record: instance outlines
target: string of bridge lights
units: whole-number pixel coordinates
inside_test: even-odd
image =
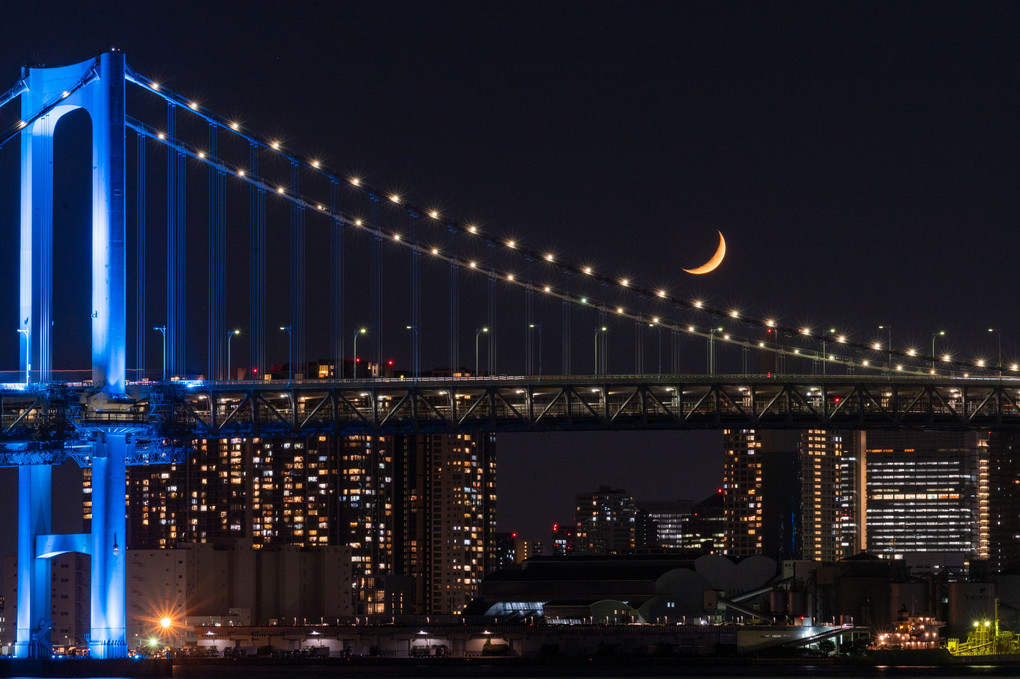
[[[1004,368],[979,359],[971,363],[955,360],[949,355],[925,355],[912,348],[905,350],[852,340],[832,328],[827,332],[813,332],[811,328],[786,325],[772,319],[745,315],[734,309],[727,310],[707,304],[700,300],[686,300],[670,294],[666,289],[645,287],[627,278],[617,278],[561,258],[549,251],[541,252],[525,247],[514,239],[500,239],[487,235],[475,225],[445,220],[438,211],[420,208],[397,194],[378,191],[357,177],[343,178],[316,159],[305,160],[288,153],[278,140],[267,140],[244,129],[240,123],[219,116],[201,107],[199,103],[169,90],[156,81],[142,77],[129,68],[126,77],[131,82],[225,130],[247,140],[251,145],[277,154],[291,163],[322,175],[332,183],[348,186],[377,201],[381,196],[413,216],[425,215],[446,227],[449,231],[475,236],[487,246],[504,248],[518,256],[555,266],[565,273],[577,275],[639,296],[776,334],[776,344],[727,333],[723,327],[701,328],[656,316],[641,314],[585,296],[558,291],[551,286],[518,278],[512,271],[499,273],[490,267],[487,271],[478,261],[461,258],[407,238],[398,232],[387,233],[377,226],[289,190],[283,184],[274,184],[177,139],[169,139],[164,132],[133,119],[129,119],[129,126],[137,132],[172,147],[179,152],[264,190],[314,211],[326,214],[339,222],[467,270],[476,271],[491,278],[601,312],[681,333],[725,341],[740,346],[842,366],[850,369],[863,368],[884,372],[933,375],[940,372],[933,367],[927,370],[905,363],[911,360],[938,363],[964,372],[974,368],[1003,372]],[[826,342],[862,352],[881,352],[889,363],[825,352]],[[778,343],[784,334],[792,338],[801,338],[822,344],[821,352],[787,347]],[[1009,372],[1020,373],[1020,363],[1008,366]],[[906,362],[892,365],[893,356]]]

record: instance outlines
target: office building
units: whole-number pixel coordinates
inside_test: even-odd
[[[581,555],[630,554],[646,550],[655,544],[655,525],[638,507],[633,498],[624,490],[601,486],[597,492],[577,494],[575,520],[576,524],[575,553]]]
[[[902,558],[905,554],[919,552],[962,553],[971,558],[988,559],[988,459],[987,434],[975,432],[939,432],[873,431],[866,434],[867,503],[866,508],[868,552],[888,558]]]

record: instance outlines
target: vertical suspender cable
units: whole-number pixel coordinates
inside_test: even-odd
[[[208,255],[209,266],[208,315],[208,379],[218,379],[221,374],[224,363],[226,322],[225,317],[225,181],[223,171],[210,163],[209,167],[208,226],[209,250]],[[217,148],[217,125],[209,124],[209,155],[214,158],[218,157]],[[223,374],[229,380],[229,374]]]
[[[305,358],[305,240],[305,208],[301,202],[292,200],[290,206],[290,285],[291,289],[290,310],[290,319],[292,338],[292,359],[295,364],[289,367],[294,377],[304,373],[307,368]],[[291,161],[290,184],[291,195],[299,196],[299,165]]]
[[[186,194],[186,168],[183,153],[170,149],[168,153],[168,205],[167,254],[168,258],[167,273],[167,320],[166,339],[167,375],[184,375],[185,369],[184,363],[186,328],[185,297],[186,275],[185,254],[186,232],[185,210]],[[169,139],[176,139],[176,104],[170,102],[167,109]]]
[[[146,315],[145,311],[146,289],[146,188],[146,137],[138,132],[136,138],[136,301],[136,363],[135,380],[145,380]]]
[[[343,283],[344,277],[344,237],[343,226],[338,216],[339,212],[338,182],[335,178],[331,178],[330,185],[330,209],[332,217],[331,234],[331,282],[330,286],[331,294],[331,342],[334,377],[338,378],[347,377],[351,373],[342,369],[344,353],[343,297],[344,291]]]
[[[449,251],[451,255],[449,267],[449,360],[451,375],[458,370],[461,364],[461,359],[459,353],[459,304],[458,277],[459,267],[456,260],[456,231],[448,226],[448,233]]]
[[[383,301],[382,248],[381,237],[375,233],[379,226],[378,196],[370,193],[370,228],[373,232],[370,242],[370,305],[371,309],[370,330],[370,360],[377,366],[381,366],[383,353],[382,342],[382,305]]]
[[[421,252],[416,248],[411,248],[411,265],[410,278],[412,354],[411,358],[412,368],[412,374],[420,378],[420,338],[423,330],[421,320]],[[418,220],[417,215],[414,211],[409,211],[409,235],[412,243],[418,243],[417,224]]]
[[[498,317],[497,310],[496,275],[492,252],[493,246],[491,242],[487,244],[487,260],[488,266],[487,287],[488,331],[487,335],[488,341],[488,354],[487,358],[488,368],[489,375],[496,375],[497,351],[497,321]]]
[[[635,319],[635,327],[634,325],[635,335],[634,372],[639,375],[644,373],[644,335],[645,331],[644,324],[640,317]]]
[[[562,300],[562,371],[564,375],[570,375],[572,370],[571,361],[571,302],[566,296]],[[562,289],[566,292],[569,273],[565,267],[562,271]]]
[[[250,270],[249,324],[250,368],[255,379],[262,379],[265,369],[265,222],[265,190],[253,182],[250,186],[250,236],[249,240],[250,254],[249,258]],[[258,178],[258,145],[251,142],[250,149],[250,175]]]
[[[525,271],[524,278],[529,284],[525,289],[525,319],[524,330],[527,339],[526,344],[526,374],[530,376],[534,373],[534,354],[533,337],[534,333],[532,327],[534,324],[534,291],[530,284],[532,282],[531,271],[531,257],[525,254]]]

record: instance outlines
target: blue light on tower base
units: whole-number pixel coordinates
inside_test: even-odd
[[[125,61],[123,53],[111,52],[81,63],[57,68],[26,68],[22,76],[27,89],[21,93],[22,120],[27,122],[21,138],[21,214],[19,330],[25,337],[20,366],[29,374],[30,357],[36,357],[38,381],[50,381],[53,271],[53,137],[60,117],[78,108],[84,109],[92,120],[92,382],[102,390],[101,398],[125,395],[126,364],[125,203]],[[97,430],[92,432],[93,510],[91,535],[52,535],[51,467],[38,464],[19,468],[18,609],[15,654],[17,658],[49,658],[50,645],[50,559],[62,553],[77,552],[91,554],[91,623],[90,652],[92,658],[123,658],[127,656],[124,550],[115,547],[125,539],[125,456],[129,433]]]

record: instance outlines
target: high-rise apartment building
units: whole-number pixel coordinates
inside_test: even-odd
[[[997,572],[1014,571],[1020,566],[1020,435],[1012,432],[993,432],[988,435],[988,456],[989,558],[993,570]]]
[[[844,481],[855,458],[844,458],[843,434],[827,430],[784,431],[724,430],[724,454],[723,510],[726,529],[724,541],[725,553],[736,556],[763,554],[780,559],[804,559],[830,561],[849,555],[840,533],[843,503],[847,502]]]
[[[655,527],[645,513],[638,508],[633,498],[624,490],[601,486],[597,492],[577,495],[575,520],[576,524],[575,554],[628,554],[645,550],[655,544]]]
[[[229,539],[248,539],[256,549],[275,545],[312,546],[349,545],[352,553],[355,614],[457,613],[474,595],[475,588],[493,561],[496,497],[494,436],[469,434],[383,437],[364,435],[261,439],[200,440],[185,463],[128,468],[128,533],[125,546],[132,549],[161,549],[184,543],[222,542]],[[85,519],[91,519],[89,470],[85,470]]]
[[[873,431],[866,434],[867,504],[867,551],[888,558],[900,558],[907,552],[956,552],[983,559],[988,557],[988,451],[986,434],[975,432],[941,432]]]

